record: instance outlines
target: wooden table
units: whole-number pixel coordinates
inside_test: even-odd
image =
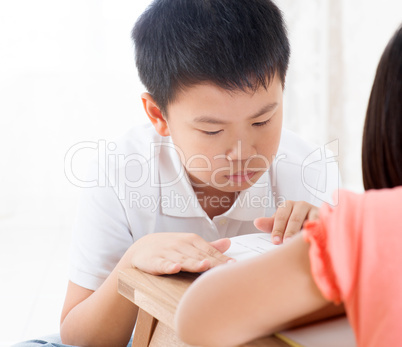
[[[155,276],[143,272],[137,269],[128,269],[120,272],[118,287],[119,293],[138,306],[139,310],[132,346],[139,347],[147,346],[154,347],[182,347],[189,346],[181,341],[174,332],[174,315],[178,304],[182,296],[190,284],[194,281],[198,274],[186,273],[181,273],[174,275]],[[269,336],[243,345],[243,347],[289,347],[289,345],[274,336]]]

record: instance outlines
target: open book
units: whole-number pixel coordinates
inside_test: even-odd
[[[343,316],[317,322],[304,326],[288,330],[275,334],[279,338],[291,346],[296,347],[356,347],[355,337],[346,317]],[[271,234],[263,233],[250,234],[238,236],[231,238],[231,246],[224,254],[239,261],[260,255],[281,246],[273,244],[271,240]]]
[[[231,242],[231,246],[224,254],[239,261],[242,260],[254,257],[267,252],[279,246],[272,243],[270,233],[256,233],[250,234],[242,235],[230,238]]]

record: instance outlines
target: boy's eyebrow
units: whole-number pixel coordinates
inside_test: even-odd
[[[227,124],[227,122],[217,119],[212,116],[204,115],[205,116],[201,116],[194,118],[193,122],[201,123],[218,124]],[[263,107],[257,112],[253,115],[248,118],[251,119],[257,118],[264,114],[273,110],[278,104],[279,103],[272,103]]]

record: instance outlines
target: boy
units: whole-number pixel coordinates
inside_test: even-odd
[[[231,260],[222,253],[230,246],[227,237],[258,231],[253,224],[254,219],[264,216],[271,217],[274,239],[279,243],[299,230],[311,207],[320,203],[305,183],[317,190],[324,181],[322,164],[303,167],[303,160],[316,149],[282,128],[282,97],[289,57],[289,45],[280,11],[270,0],[156,0],[138,20],[133,31],[137,66],[140,77],[148,92],[142,95],[144,108],[152,124],[134,129],[107,151],[106,160],[95,163],[89,179],[99,181],[98,187],[85,190],[76,223],[73,242],[71,275],[61,319],[61,335],[63,342],[70,345],[125,346],[129,340],[135,323],[137,309],[117,293],[117,276],[119,269],[134,266],[154,274],[173,273],[180,271],[201,271]],[[327,176],[327,198],[338,184],[337,171]]]

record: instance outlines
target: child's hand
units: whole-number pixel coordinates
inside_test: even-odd
[[[177,273],[181,271],[194,272],[203,272],[217,265],[225,263],[233,259],[221,254],[229,248],[230,244],[230,239],[220,239],[210,243],[206,241],[197,234],[187,233],[154,233],[143,237],[133,244],[132,249],[132,265],[143,271],[156,275]]]
[[[273,243],[278,244],[284,242],[301,230],[305,220],[311,220],[318,219],[319,215],[319,209],[316,207],[304,201],[285,201],[282,205],[278,206],[277,210],[272,217],[266,217],[258,218],[253,222],[257,229],[266,232],[272,232],[272,239]]]

